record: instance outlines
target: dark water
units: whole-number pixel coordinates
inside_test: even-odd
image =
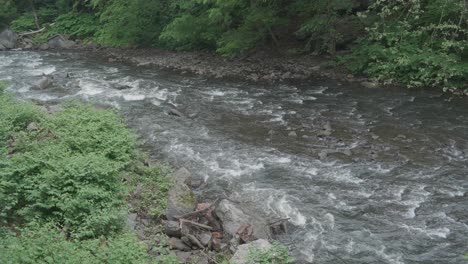
[[[468,249],[468,99],[452,98],[433,92],[422,92],[397,89],[367,89],[360,87],[339,86],[334,82],[306,84],[299,86],[255,86],[238,83],[217,82],[105,62],[90,55],[22,52],[0,53],[0,78],[13,84],[8,90],[19,97],[51,103],[74,99],[96,102],[119,109],[137,131],[155,156],[188,168],[207,184],[199,193],[207,198],[222,193],[249,206],[264,217],[291,217],[290,234],[280,239],[289,246],[300,262],[313,263],[465,263],[464,255]],[[36,91],[29,88],[44,73],[61,76],[71,72],[71,79],[57,78],[58,86],[42,91]],[[192,118],[177,118],[164,114],[165,102],[172,103]],[[317,137],[328,125],[332,129],[329,136]],[[298,136],[287,136],[294,130]]]

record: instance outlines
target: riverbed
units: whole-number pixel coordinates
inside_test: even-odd
[[[32,100],[44,104],[54,104],[75,100],[90,102],[102,107],[114,108],[124,116],[128,123],[141,137],[141,141],[155,159],[164,160],[176,166],[184,166],[193,172],[195,178],[204,184],[197,190],[199,196],[206,199],[226,195],[265,218],[290,218],[289,232],[278,239],[290,248],[299,263],[438,263],[456,264],[463,263],[468,246],[468,98],[452,97],[436,91],[414,91],[401,88],[365,88],[355,84],[343,84],[336,81],[308,81],[298,85],[276,84],[261,84],[206,79],[202,77],[177,74],[148,67],[138,67],[122,63],[110,63],[104,58],[82,52],[0,52],[0,79],[12,83],[7,91],[22,99]],[[54,86],[44,90],[31,89],[43,73],[54,76]],[[185,117],[178,117],[167,114],[168,105],[174,105]]]

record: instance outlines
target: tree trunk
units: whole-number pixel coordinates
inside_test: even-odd
[[[37,13],[34,5],[34,1],[33,0],[29,0],[30,5],[31,7],[35,22],[37,29],[39,30],[41,29]]]

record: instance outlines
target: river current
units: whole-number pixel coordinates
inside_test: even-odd
[[[458,264],[467,262],[464,256],[468,251],[468,99],[453,97],[437,92],[407,90],[402,88],[372,89],[329,81],[308,82],[301,85],[258,85],[207,79],[110,62],[86,53],[4,52],[0,54],[0,79],[12,84],[7,90],[22,99],[51,104],[72,100],[82,100],[117,109],[137,133],[152,156],[189,169],[195,178],[204,182],[198,193],[201,197],[212,198],[223,194],[251,209],[266,218],[289,217],[291,226],[287,234],[279,238],[293,253],[299,263],[411,263]],[[35,90],[30,87],[44,74],[55,75],[55,85],[45,90]],[[187,117],[177,117],[166,114],[167,103],[174,104]]]

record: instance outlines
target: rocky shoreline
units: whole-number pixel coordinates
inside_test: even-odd
[[[155,244],[154,238],[163,232],[169,239],[166,244],[170,249],[169,253],[175,255],[181,263],[205,264],[218,263],[219,259],[228,260],[233,264],[248,264],[250,252],[253,248],[265,251],[272,248],[270,241],[277,236],[287,231],[287,219],[278,219],[269,222],[249,213],[235,202],[227,198],[219,198],[214,201],[199,203],[192,190],[192,175],[187,169],[181,168],[172,174],[174,184],[169,191],[168,198],[168,205],[165,216],[161,219],[153,219],[138,211],[128,215],[127,222],[129,229],[137,233],[139,239],[148,246],[148,252],[157,259],[159,252],[152,249],[160,248],[161,244]],[[130,205],[140,198],[138,188],[131,195]]]
[[[194,52],[177,52],[152,48],[147,49],[143,48],[130,49],[101,47],[94,44],[86,44],[79,41],[72,41],[61,35],[53,37],[46,43],[39,45],[34,44],[31,38],[27,36],[20,36],[7,28],[0,33],[0,50],[33,50],[46,51],[69,50],[93,52],[105,57],[109,63],[120,62],[129,63],[139,67],[155,67],[159,69],[170,70],[183,74],[191,74],[216,79],[244,81],[256,83],[275,83],[279,82],[296,83],[302,83],[309,80],[336,80],[340,82],[360,82],[364,87],[375,88],[379,85],[364,78],[359,78],[347,73],[344,69],[337,67],[327,67],[332,59],[324,56],[304,55],[287,55],[270,50],[259,51],[237,59],[227,59],[216,54],[202,51]]]

